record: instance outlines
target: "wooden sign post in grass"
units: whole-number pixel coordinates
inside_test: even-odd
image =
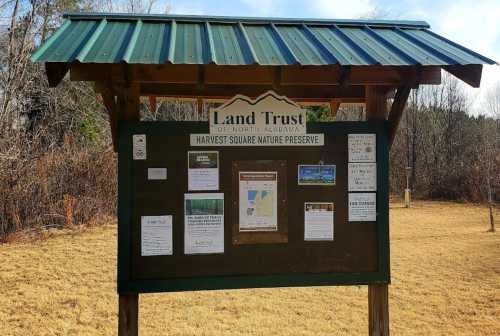
[[[65,23],[31,56],[34,61],[45,63],[50,86],[57,86],[69,70],[71,80],[92,82],[108,112],[114,148],[119,153],[118,254],[119,336],[138,336],[139,293],[248,288],[312,286],[368,285],[368,335],[389,336],[389,151],[411,89],[423,84],[441,84],[441,68],[475,87],[479,86],[482,65],[494,62],[430,31],[426,22],[374,20],[307,20],[256,18],[75,13],[64,15]],[[156,108],[158,98],[190,99],[197,103],[200,116],[206,100],[224,101],[223,105],[209,110],[208,121],[180,122],[141,122],[141,97],[148,97],[147,103]],[[301,104],[323,104],[329,107],[331,121],[342,103],[365,104],[366,118],[362,121],[308,123],[308,112]]]

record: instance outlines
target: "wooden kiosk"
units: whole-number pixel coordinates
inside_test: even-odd
[[[220,17],[72,13],[64,15],[65,23],[33,55],[32,60],[45,63],[49,84],[56,87],[69,71],[71,80],[92,82],[108,111],[114,146],[119,158],[118,257],[119,335],[138,335],[138,293],[262,287],[340,285],[368,285],[369,335],[389,335],[388,286],[390,282],[388,196],[389,150],[411,89],[423,84],[440,84],[442,68],[474,87],[479,87],[483,63],[493,65],[493,61],[432,32],[426,22],[371,20],[314,20]],[[149,97],[149,103],[155,108],[158,96],[196,100],[201,115],[204,102],[215,99],[227,101],[222,107],[210,110],[210,122],[140,122],[140,97]],[[298,104],[329,104],[334,116],[341,103],[365,103],[366,121],[322,123],[307,123],[305,111]]]

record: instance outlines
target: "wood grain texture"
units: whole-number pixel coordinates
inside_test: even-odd
[[[368,299],[369,321],[369,336],[389,336],[389,313],[388,290],[388,284],[370,284],[368,287]],[[386,120],[387,116],[387,92],[381,87],[367,87],[366,110],[367,120]],[[399,95],[398,104],[399,106],[404,97],[403,92],[398,90]]]
[[[118,329],[118,336],[138,336],[138,306],[139,296],[136,292],[135,294],[119,294],[119,306]]]
[[[388,284],[381,284],[379,285],[369,285],[368,289],[369,311],[369,336],[389,336],[389,314],[388,291]]]

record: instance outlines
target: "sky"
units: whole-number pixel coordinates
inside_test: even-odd
[[[161,13],[168,4],[171,14],[187,14],[237,16],[264,16],[298,18],[339,18],[344,19],[379,16],[390,19],[424,20],[430,24],[433,31],[486,56],[500,63],[500,0],[305,0],[267,0],[263,1],[245,0],[157,0],[154,10]],[[495,84],[500,82],[500,66],[484,66],[483,71],[482,84],[480,89],[466,89],[472,100],[472,113],[480,113],[484,101],[486,91],[490,90]]]

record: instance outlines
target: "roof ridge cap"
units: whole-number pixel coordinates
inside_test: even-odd
[[[250,17],[228,16],[203,15],[167,14],[142,14],[120,13],[92,12],[64,12],[63,17],[69,19],[109,19],[140,20],[138,19],[151,20],[170,21],[170,20],[194,22],[195,21],[204,22],[208,21],[213,22],[230,22],[235,23],[239,22],[248,23],[253,23],[300,24],[308,24],[312,25],[316,24],[321,25],[336,24],[342,26],[362,26],[366,25],[371,26],[419,28],[430,28],[430,26],[426,21],[403,20],[367,19],[336,19],[314,18],[292,18],[270,17]]]

